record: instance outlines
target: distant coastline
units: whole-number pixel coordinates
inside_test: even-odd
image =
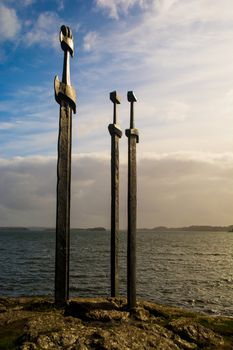
[[[0,231],[20,231],[18,230],[23,231],[30,231],[30,229],[26,227],[11,227],[3,226],[5,227],[0,227]]]
[[[218,226],[200,225],[190,225],[192,226],[182,227],[173,227],[159,226],[152,228],[144,228],[139,230],[144,230],[162,232],[167,232],[174,231],[172,232],[179,231],[190,231],[209,232],[233,232],[233,225],[225,226]]]
[[[0,227],[0,231],[29,231],[27,232],[34,231],[41,231],[54,232],[55,230],[55,228],[37,227],[21,227],[13,226],[15,227],[7,226],[3,226],[5,227]],[[70,230],[71,232],[76,231],[97,231],[102,232],[107,230],[103,227],[92,227],[90,228],[71,228]]]
[[[158,226],[151,228],[138,228],[137,231],[170,232],[184,231],[185,232],[191,232],[195,231],[200,232],[233,232],[233,225],[225,226],[220,226],[200,225],[193,225],[189,226],[179,227],[174,227]],[[26,232],[38,231],[55,232],[55,228],[37,227],[31,227],[3,226],[5,227],[0,227],[0,231],[13,231],[11,232],[20,231],[28,231]],[[79,228],[71,228],[70,230],[71,232],[82,231],[105,232],[111,230],[100,226],[101,227]]]

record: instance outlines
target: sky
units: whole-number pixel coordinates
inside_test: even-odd
[[[39,0],[0,0],[0,78],[1,84],[0,112],[0,226],[55,226],[56,206],[56,172],[59,107],[54,98],[53,82],[55,75],[62,76],[63,52],[60,47],[59,36],[60,26],[66,24],[72,29],[75,48],[74,56],[71,60],[71,82],[77,92],[77,113],[73,117],[71,227],[110,226],[110,154],[111,140],[108,130],[108,124],[112,123],[112,103],[109,99],[109,92],[116,90],[122,101],[118,108],[119,122],[124,134],[120,142],[120,228],[127,228],[127,139],[124,132],[129,126],[129,105],[126,91],[133,90],[138,100],[135,104],[135,124],[139,131],[140,141],[137,146],[138,188],[138,227],[204,225],[233,225],[233,35],[233,0]]]

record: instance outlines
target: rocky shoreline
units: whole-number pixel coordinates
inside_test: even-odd
[[[26,350],[58,349],[77,350],[87,350],[91,349],[106,350],[143,350],[158,349],[163,350],[182,349],[186,350],[197,349],[233,349],[233,319],[228,317],[212,316],[192,312],[178,308],[160,305],[151,302],[139,301],[136,309],[128,312],[125,298],[73,298],[65,308],[56,308],[51,299],[44,297],[28,297],[12,298],[0,298],[0,350],[7,350],[17,349]]]

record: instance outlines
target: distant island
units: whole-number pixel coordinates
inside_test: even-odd
[[[36,227],[27,227],[29,228],[23,227],[9,227],[3,226],[5,227],[0,227],[0,231],[29,231],[27,232],[34,231],[42,231],[51,232],[55,232],[56,228]],[[90,228],[71,228],[70,230],[71,232],[80,231],[95,231],[102,232],[107,230],[103,227],[92,227]]]
[[[107,230],[103,227],[93,227],[91,228],[71,228],[71,232],[74,231],[105,231]]]
[[[174,227],[158,226],[151,228],[138,228],[137,231],[141,231],[172,232],[182,231],[187,232],[191,232],[195,231],[200,232],[233,232],[233,225],[225,226],[221,226],[199,225],[192,225],[190,226],[178,227]],[[19,227],[15,226],[10,227],[4,226],[5,227],[0,227],[0,231],[4,232],[8,231],[12,232],[21,231],[25,231],[29,232],[34,231],[38,231],[55,232],[56,228],[36,227]],[[83,232],[87,231],[98,232],[103,232],[110,231],[112,230],[99,226],[98,227],[82,228],[71,228],[70,231],[72,233],[79,231],[83,231]]]
[[[18,226],[14,227],[7,227],[3,226],[5,227],[0,227],[0,231],[28,231],[31,229],[24,227],[16,227]]]
[[[156,231],[160,232],[169,231],[192,231],[211,232],[209,231],[218,232],[233,232],[233,225],[227,226],[218,226],[200,225],[190,225],[192,226],[182,227],[173,227],[159,226],[149,229],[140,229],[143,230]]]
[[[72,232],[81,231],[96,231],[101,232],[101,231],[103,232],[107,230],[103,227],[92,227],[90,228],[71,228],[70,230],[71,234]],[[43,230],[47,231],[51,231],[53,232],[57,229],[55,228],[46,228]]]

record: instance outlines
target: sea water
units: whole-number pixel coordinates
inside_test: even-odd
[[[149,230],[144,230],[137,232],[137,295],[139,299],[151,300],[159,303],[180,306],[203,312],[233,316],[233,233],[223,232],[160,232]],[[55,231],[51,230],[20,230],[0,231],[0,296],[45,295],[54,295]],[[110,296],[110,232],[86,231],[72,231],[70,247],[70,296]],[[127,237],[126,232],[120,232],[120,294],[126,296],[126,247]]]

